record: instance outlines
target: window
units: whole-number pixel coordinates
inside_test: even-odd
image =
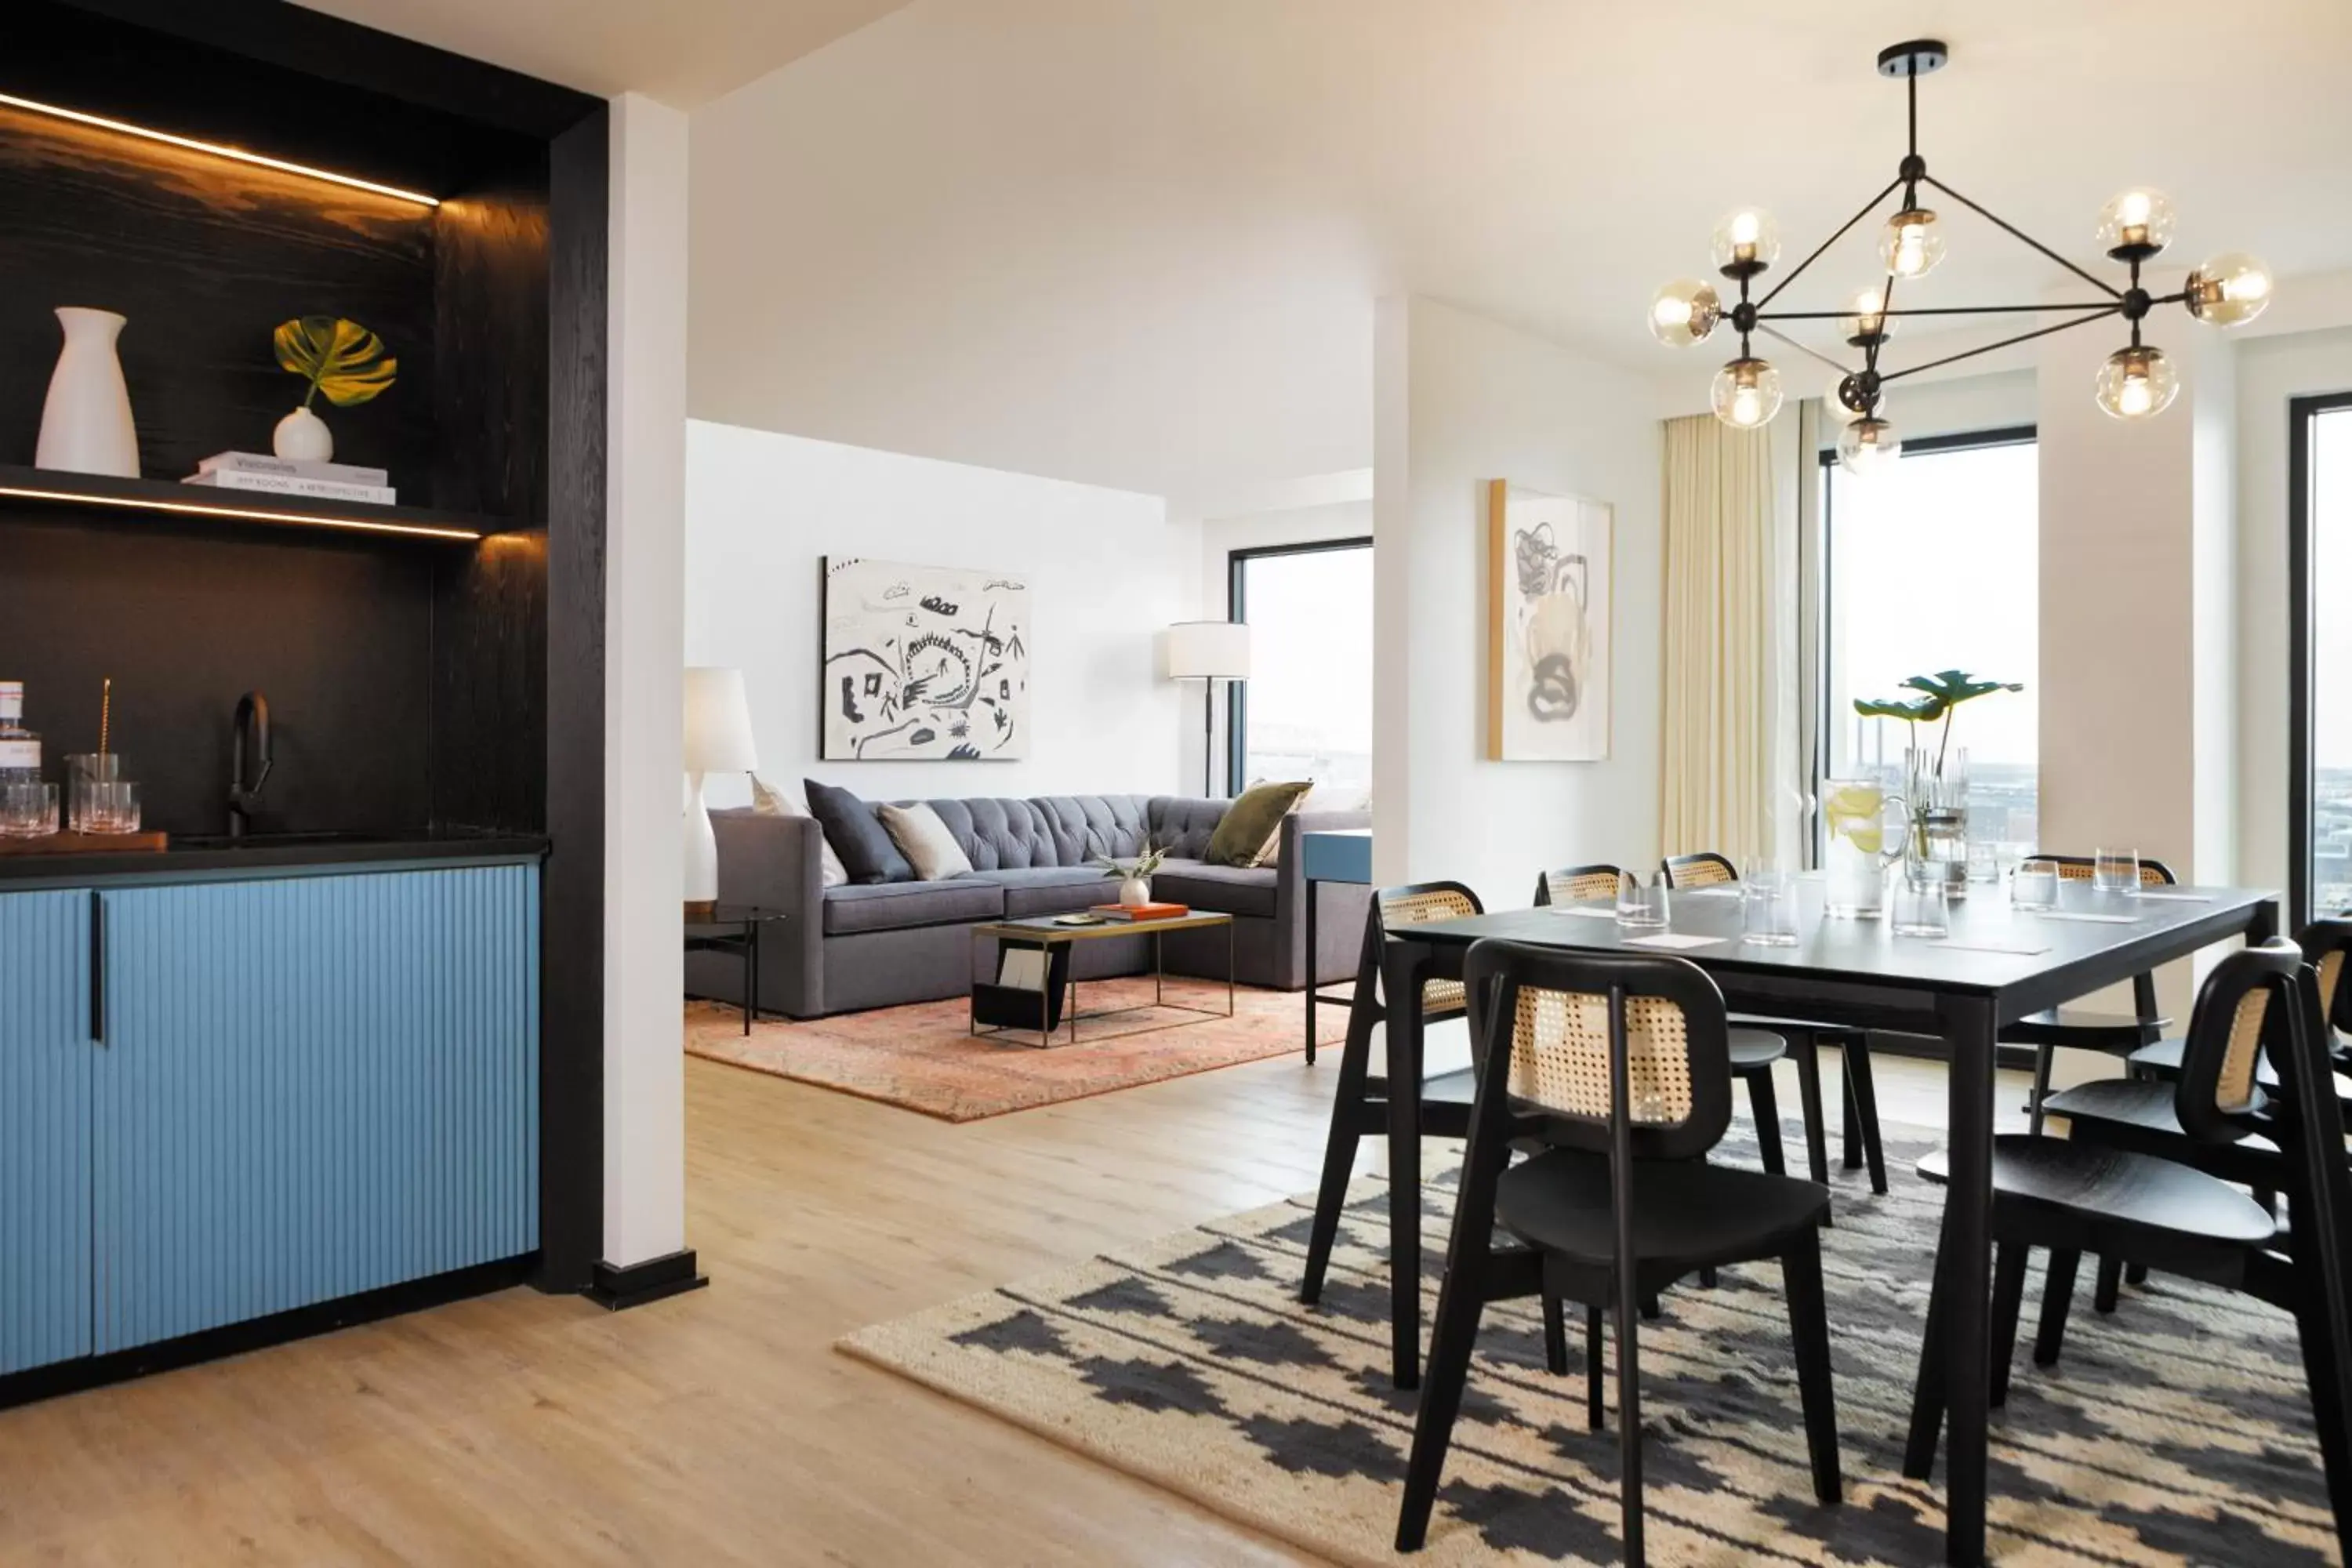
[[[1816,754],[1820,779],[1877,776],[1891,784],[1899,781],[1907,727],[1900,721],[1860,718],[1853,700],[1897,696],[1906,677],[1958,668],[1983,679],[2024,682],[2025,691],[1981,698],[1959,711],[1952,744],[1968,750],[1970,839],[2031,849],[2037,840],[2038,475],[2033,429],[2027,428],[1912,440],[1894,466],[1867,476],[1850,475],[1823,453],[1821,702]]]
[[[2352,600],[2352,393],[2294,399],[2290,412],[2291,755],[2290,763],[2291,917],[2298,926],[2316,910],[2333,913],[2352,906],[2352,619],[2341,608]]]
[[[1229,689],[1229,781],[1234,793],[1257,779],[1308,779],[1349,792],[1370,789],[1371,777],[1373,606],[1371,540],[1348,540],[1230,552],[1229,616],[1251,625],[1251,679]]]

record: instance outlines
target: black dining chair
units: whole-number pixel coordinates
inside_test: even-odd
[[[1830,1205],[1827,1187],[1811,1181],[1706,1163],[1731,1119],[1729,1032],[1720,992],[1703,970],[1676,957],[1586,952],[1490,940],[1474,943],[1464,959],[1478,1085],[1395,1541],[1400,1552],[1423,1546],[1485,1306],[1536,1294],[1587,1305],[1589,1420],[1599,1426],[1598,1321],[1603,1308],[1617,1314],[1618,1447],[1624,1561],[1644,1562],[1638,1302],[1699,1269],[1756,1260],[1778,1261],[1784,1279],[1815,1494],[1825,1504],[1840,1500],[1842,1483],[1818,1231]],[[1513,1164],[1514,1151],[1534,1144],[1544,1151]]]
[[[2276,1179],[2294,1219],[2291,1232],[2280,1233],[2266,1209],[2221,1178],[2178,1162],[2090,1142],[2021,1133],[1997,1136],[1993,1154],[1992,1405],[2005,1403],[2030,1248],[2047,1247],[2052,1256],[2041,1338],[2054,1354],[2075,1262],[2084,1250],[2145,1261],[2166,1272],[2244,1292],[2294,1313],[2340,1548],[2352,1562],[2352,1324],[2348,1324],[2341,1226],[2352,1215],[2352,1185],[2344,1154],[2344,1123],[2320,1033],[2324,1024],[2315,978],[2295,944],[2281,939],[2226,956],[2205,979],[2191,1016],[2173,1106],[2184,1137],[2212,1150],[2263,1138],[2280,1150]],[[1923,1480],[1930,1474],[1946,1405],[1943,1321],[1972,1304],[1948,1300],[1940,1246],[1904,1464],[1905,1475]],[[2266,1052],[2278,1070],[2276,1093],[2263,1087],[2258,1065]],[[1948,1164],[1940,1153],[1920,1164],[1928,1180],[1946,1180]]]
[[[2000,1043],[2030,1046],[2034,1050],[2032,1085],[2028,1108],[2030,1131],[2043,1131],[2053,1055],[2058,1048],[2086,1050],[2124,1058],[2158,1040],[2171,1022],[2159,1012],[2152,972],[2133,977],[2134,1013],[2126,1016],[2060,1006],[2032,1013],[2000,1030]],[[2037,853],[2024,858],[2054,863],[2061,881],[2087,882],[2094,877],[2094,857]],[[2138,863],[2142,887],[2175,886],[2177,878],[2163,862],[2142,858]]]
[[[1801,1113],[1807,1140],[1810,1174],[1819,1183],[1828,1181],[1826,1138],[1819,1083],[1819,1048],[1825,1044],[1838,1049],[1843,1098],[1842,1164],[1846,1170],[1867,1169],[1872,1191],[1883,1196],[1888,1190],[1867,1031],[1780,1016],[1733,1015],[1734,1036],[1747,1026],[1769,1030],[1792,1042],[1792,1056],[1799,1069]],[[1670,889],[1683,889],[1738,884],[1738,872],[1730,858],[1713,851],[1667,857],[1662,866]]]

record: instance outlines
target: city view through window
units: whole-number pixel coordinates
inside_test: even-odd
[[[1829,778],[1879,777],[1891,788],[1899,784],[1909,724],[1855,715],[1853,700],[1899,696],[1905,678],[1958,668],[1981,679],[2024,682],[2022,693],[1994,693],[1966,704],[1955,715],[1948,745],[1967,752],[1969,840],[2024,852],[2037,847],[2038,500],[2036,445],[2028,438],[1906,453],[1890,467],[1864,476],[1825,467],[1827,542],[1825,758]],[[2346,823],[2352,828],[2352,773],[2347,773]],[[1942,737],[1922,724],[1918,739],[1931,747]],[[2346,726],[2345,763],[2352,769],[2352,725]]]
[[[1234,563],[1234,618],[1247,620],[1251,629],[1251,674],[1236,705],[1240,781],[1309,779],[1344,793],[1370,790],[1372,759],[1373,551],[1366,544],[1239,556]]]
[[[2313,821],[2311,826],[2313,909],[2330,913],[2352,907],[2352,616],[2330,613],[2329,606],[2343,605],[2352,590],[2352,407],[2336,407],[2310,414],[2310,500],[2313,669],[2312,700]]]

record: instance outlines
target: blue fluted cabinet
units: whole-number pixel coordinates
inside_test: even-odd
[[[92,1047],[89,1027],[90,895],[77,890],[0,895],[0,1374],[89,1355],[93,1335],[89,1160]]]
[[[53,1066],[34,1082],[48,1101],[35,1120],[54,1150],[41,1163],[62,1187],[82,1173],[80,1339],[44,1338],[28,1363],[116,1352],[531,1252],[537,1242],[539,931],[537,866],[512,864],[129,887],[0,897],[0,910],[22,900],[54,956],[34,962],[65,999],[44,1003],[48,1028],[79,1037],[79,1063]],[[16,1277],[19,1246],[0,1223],[0,1262]],[[0,1102],[0,1130],[15,1131],[12,1096]],[[28,1203],[0,1188],[0,1206]],[[64,1256],[65,1239],[35,1243]]]

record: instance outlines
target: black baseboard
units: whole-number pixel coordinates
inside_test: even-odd
[[[696,1255],[692,1249],[687,1249],[621,1268],[599,1261],[587,1293],[589,1299],[613,1311],[633,1309],[709,1286],[709,1279],[698,1272]]]
[[[0,1376],[0,1410],[246,1352],[524,1284],[539,1260],[531,1253],[135,1348]]]

